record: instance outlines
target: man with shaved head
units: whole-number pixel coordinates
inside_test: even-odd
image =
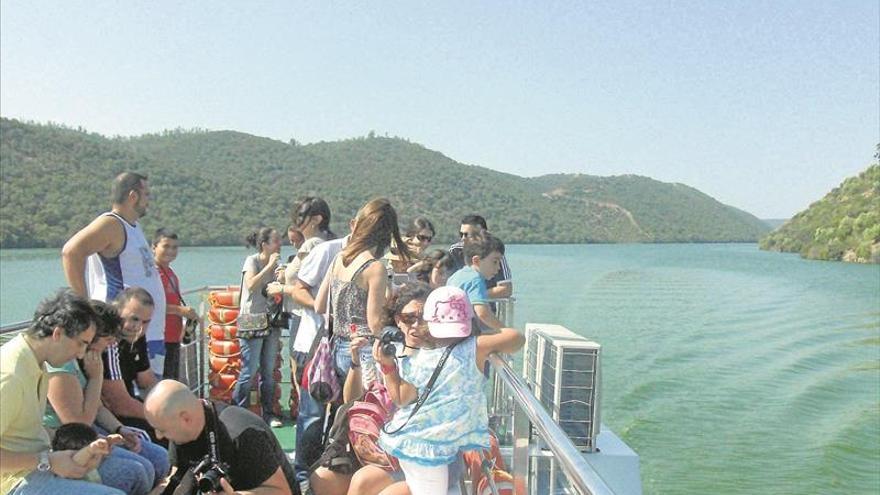
[[[231,493],[235,490],[244,490],[256,494],[291,494],[294,483],[294,472],[285,454],[270,428],[260,417],[243,408],[197,398],[183,383],[172,380],[163,380],[153,387],[146,398],[144,406],[146,419],[155,430],[156,436],[169,440],[169,457],[173,468],[171,477],[161,484],[153,493],[169,493],[194,481],[193,469],[214,451],[217,459],[228,467],[227,476],[220,480],[224,493]]]

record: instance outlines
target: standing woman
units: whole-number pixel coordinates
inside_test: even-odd
[[[400,247],[399,255],[408,262],[410,256],[409,249],[401,237],[396,212],[387,199],[381,198],[372,200],[362,207],[357,214],[349,242],[332,264],[321,286],[315,301],[315,308],[318,313],[324,313],[330,297],[330,312],[334,327],[335,359],[337,371],[343,382],[352,364],[350,353],[350,339],[352,335],[380,335],[385,321],[384,307],[386,302],[387,274],[382,262],[378,262],[393,241]],[[369,349],[363,349],[360,363],[367,365],[363,370],[362,377],[365,388],[378,378]]]
[[[293,419],[298,413],[299,380],[297,371],[305,362],[309,355],[294,352],[294,343],[302,316],[303,307],[293,299],[292,295],[302,261],[309,254],[313,248],[322,242],[336,238],[335,234],[330,230],[331,212],[328,204],[321,197],[306,197],[294,208],[292,216],[293,222],[292,226],[298,231],[304,240],[299,247],[296,255],[291,258],[285,269],[282,283],[272,282],[267,289],[268,296],[274,296],[279,294],[283,295],[283,311],[290,314],[288,321],[289,334],[288,347],[290,359],[291,381],[294,385],[290,395],[289,406]]]
[[[275,386],[273,372],[280,341],[280,329],[269,326],[266,288],[273,279],[280,254],[281,241],[279,234],[272,228],[264,227],[247,236],[247,244],[258,251],[254,254],[247,257],[242,268],[241,301],[240,313],[238,320],[242,367],[233,392],[233,401],[237,406],[248,407],[253,383],[258,371],[260,376],[260,400],[264,420],[274,428],[282,425],[281,420],[272,414],[275,390]]]

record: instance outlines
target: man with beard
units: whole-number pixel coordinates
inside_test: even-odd
[[[164,344],[165,298],[163,286],[153,258],[153,253],[138,222],[146,214],[150,198],[147,176],[132,172],[124,172],[116,177],[113,182],[111,196],[112,210],[102,214],[68,240],[62,251],[62,264],[67,282],[73,291],[79,295],[111,303],[121,291],[128,287],[140,287],[149,292],[154,302],[154,309],[146,337],[151,370],[159,376],[163,373],[165,348]]]
[[[150,369],[146,344],[143,331],[150,323],[156,308],[150,295],[146,290],[138,287],[131,287],[120,292],[113,303],[123,322],[120,341],[107,347],[102,354],[104,369],[104,380],[101,392],[103,403],[124,425],[142,429],[148,434],[153,441],[165,445],[155,435],[145,417],[142,399],[158,381],[155,375]]]

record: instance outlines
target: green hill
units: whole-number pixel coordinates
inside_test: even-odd
[[[796,252],[809,259],[836,260],[869,263],[880,263],[880,165],[876,164],[870,166],[858,176],[849,178],[822,199],[814,203],[760,241],[761,249],[789,252]]]
[[[259,225],[287,226],[290,206],[304,194],[317,194],[327,199],[333,210],[335,231],[345,234],[347,221],[370,197],[386,196],[394,203],[404,222],[420,214],[431,218],[438,229],[438,242],[453,241],[461,215],[478,212],[487,217],[492,230],[509,243],[656,242],[712,242],[755,241],[769,229],[760,220],[744,212],[728,207],[689,187],[635,176],[609,177],[562,175],[526,178],[456,162],[442,154],[399,138],[368,137],[300,145],[229,131],[176,130],[130,138],[110,138],[57,125],[40,125],[2,118],[0,128],[0,248],[60,246],[72,234],[109,206],[109,182],[119,171],[135,170],[149,175],[154,198],[144,224],[146,233],[162,225],[176,229],[186,245],[224,245],[241,243],[247,231]]]

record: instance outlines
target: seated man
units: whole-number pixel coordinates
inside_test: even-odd
[[[470,264],[463,253],[463,245],[469,239],[488,229],[485,219],[479,215],[468,215],[462,218],[459,232],[461,240],[449,247],[449,252],[453,259],[453,265],[452,273]],[[511,296],[513,292],[513,286],[512,277],[506,257],[502,254],[500,261],[500,269],[486,283],[488,297],[492,299],[506,298]]]
[[[122,494],[119,490],[82,480],[91,469],[76,462],[74,450],[50,450],[50,437],[42,422],[47,401],[48,377],[45,370],[46,364],[59,367],[73,359],[83,357],[95,334],[95,314],[88,301],[68,290],[63,290],[39,304],[30,327],[0,348],[0,493],[18,495],[53,493],[98,494]]]
[[[153,493],[190,493],[186,486],[199,481],[207,467],[220,466],[218,485],[214,491],[231,493],[232,490],[252,490],[264,493],[291,494],[295,482],[293,469],[271,429],[259,416],[244,408],[199,399],[182,383],[172,380],[163,380],[156,385],[148,395],[145,402],[146,416],[158,435],[169,440],[169,456],[173,467],[171,476],[157,487]]]
[[[130,287],[119,293],[113,303],[123,321],[122,338],[117,344],[109,345],[102,355],[104,367],[104,382],[102,388],[102,398],[106,407],[125,425],[143,429],[156,441],[154,433],[145,419],[143,403],[138,399],[138,391],[145,395],[158,381],[155,374],[151,371],[144,332],[150,322],[153,312],[153,299],[147,291],[138,287]]]

